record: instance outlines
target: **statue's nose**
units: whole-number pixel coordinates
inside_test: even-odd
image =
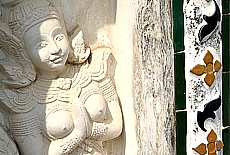
[[[61,50],[55,42],[53,40],[52,45],[52,50],[51,54],[58,54]]]

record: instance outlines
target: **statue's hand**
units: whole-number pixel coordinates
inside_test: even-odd
[[[65,154],[61,147],[60,146],[60,141],[56,140],[58,141],[52,141],[50,144],[48,152],[48,155],[64,155]]]
[[[78,147],[82,145],[82,141],[85,140],[81,137],[81,135],[82,137],[81,132],[80,132],[76,129],[74,129],[69,135],[64,138],[52,141],[50,144],[48,152],[48,155],[64,155],[68,154],[72,152]]]
[[[72,103],[72,114],[74,122],[75,127],[79,132],[80,133],[82,138],[84,138],[89,137],[92,131],[92,124],[93,124],[91,119],[84,105],[80,100],[79,98],[75,98]]]
[[[82,138],[84,135],[84,138],[90,136],[92,129],[92,121],[90,117],[89,116],[89,115],[84,106],[81,105],[81,106],[75,104],[74,106],[73,104],[73,107],[75,111],[73,115],[75,116],[74,121],[75,119],[75,128],[79,130],[79,132],[83,133],[82,134]]]
[[[77,28],[71,36],[70,38],[69,38],[72,43],[73,52],[72,50],[69,54],[68,62],[69,61],[70,63],[79,64],[80,64],[86,61],[89,57],[91,52],[90,48],[86,48],[84,42],[83,36],[83,32],[79,29],[81,28]]]

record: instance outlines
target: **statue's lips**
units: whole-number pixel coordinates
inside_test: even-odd
[[[59,57],[54,57],[53,59],[49,60],[54,63],[59,63],[63,60],[63,56],[57,56]]]

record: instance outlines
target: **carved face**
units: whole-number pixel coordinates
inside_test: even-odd
[[[24,43],[29,56],[35,66],[36,67],[41,71],[57,71],[61,69],[62,69],[66,62],[68,55],[69,49],[69,45],[66,37],[60,23],[57,19],[49,19],[47,20],[42,22],[34,26],[28,30],[25,34],[24,39]]]

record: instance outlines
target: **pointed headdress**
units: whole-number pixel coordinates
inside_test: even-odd
[[[58,14],[56,10],[52,5],[51,3],[46,0],[1,0],[0,2],[2,6],[6,7],[7,9],[7,14],[6,18],[8,24],[11,29],[13,34],[18,38],[22,39],[26,31],[35,25],[39,23],[48,19],[52,19],[56,18],[57,19],[59,18]]]

